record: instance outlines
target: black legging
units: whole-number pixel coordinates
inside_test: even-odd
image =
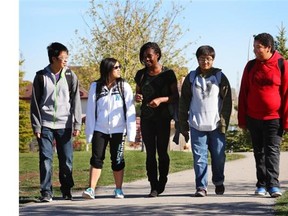
[[[157,162],[156,157],[156,149],[158,154],[159,172],[159,181],[167,181],[167,176],[169,172],[169,168],[170,160],[168,153],[168,147],[170,135],[170,119],[161,119],[155,120],[145,119],[141,120],[141,126],[142,138],[146,148],[146,168],[148,179],[151,185],[152,190],[157,188],[158,180]]]
[[[95,130],[93,135],[92,142],[92,156],[90,160],[90,165],[96,168],[102,169],[105,156],[106,148],[109,141],[110,147],[110,158],[112,162],[111,167],[113,171],[118,171],[122,170],[125,166],[124,155],[124,142],[123,135],[122,133],[110,134],[112,135],[102,133]]]

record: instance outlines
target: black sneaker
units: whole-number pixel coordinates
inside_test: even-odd
[[[221,185],[219,185],[215,187],[215,193],[218,195],[223,195],[225,191],[225,188],[223,184]]]
[[[157,190],[151,190],[150,195],[149,193],[148,197],[157,197],[158,195],[158,194]]]
[[[48,193],[44,193],[42,196],[41,198],[40,196],[40,202],[51,202],[52,200],[52,195]]]
[[[159,181],[158,190],[157,188],[158,195],[164,192],[167,181],[161,181],[163,182]]]
[[[71,192],[70,191],[68,192],[62,193],[62,198],[66,200],[72,200],[73,198]]]

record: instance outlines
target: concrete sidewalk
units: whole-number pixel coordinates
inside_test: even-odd
[[[255,185],[256,181],[255,163],[252,153],[243,153],[246,158],[226,163],[225,172],[225,184],[226,190],[224,195],[220,196],[215,194],[214,187],[211,182],[211,167],[209,167],[209,184],[207,197],[194,197],[195,189],[194,172],[192,169],[186,171],[170,174],[165,192],[156,198],[146,198],[147,194],[151,191],[147,179],[137,181],[130,183],[124,183],[123,188],[125,195],[125,199],[115,199],[112,194],[115,186],[102,187],[96,190],[96,200],[84,200],[81,196],[81,192],[75,193],[73,201],[55,200],[50,203],[36,203],[19,206],[20,215],[110,215],[114,214],[121,215],[145,215],[149,214],[158,215],[197,215],[201,216],[208,215],[225,215],[230,216],[237,215],[263,215],[267,216],[274,215],[273,209],[275,198],[268,197],[258,197],[254,196]],[[281,152],[280,167],[280,178],[281,188],[283,192],[288,189],[288,152]]]

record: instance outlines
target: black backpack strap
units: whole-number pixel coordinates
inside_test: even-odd
[[[283,58],[279,58],[278,61],[278,66],[281,72],[281,78],[283,76],[285,71],[284,70],[284,59]]]
[[[127,109],[125,100],[124,91],[124,84],[125,80],[121,78],[116,80],[117,84],[118,90],[123,101],[123,107],[125,122],[127,119],[127,115],[126,117]]]
[[[256,59],[252,59],[254,60],[250,60],[247,64],[247,70],[249,74],[250,71],[254,65],[256,61]]]
[[[70,103],[71,101],[72,103],[73,98],[74,100],[73,87],[73,80],[72,71],[68,68],[65,72],[65,76],[69,90]]]
[[[44,75],[44,70],[38,70],[40,71],[36,72],[36,74],[39,86],[39,93],[40,93],[39,95],[41,96],[40,99],[42,96],[44,92],[44,80],[43,73]]]
[[[95,94],[95,98],[96,96],[95,101],[95,119],[97,119],[97,102],[100,97],[101,90],[102,86],[101,82],[98,80],[93,81],[96,83]]]

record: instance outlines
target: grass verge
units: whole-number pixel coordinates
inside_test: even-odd
[[[40,194],[39,183],[39,167],[38,163],[39,159],[38,153],[19,153],[19,198],[20,202],[26,199],[34,199],[38,198]],[[126,164],[124,178],[124,182],[130,182],[141,179],[146,178],[146,172],[145,163],[146,153],[136,150],[125,150],[125,162]],[[91,152],[81,151],[82,152],[74,152],[74,163],[73,172],[74,184],[73,191],[83,191],[88,185]],[[170,173],[178,172],[192,168],[193,161],[191,152],[175,151],[169,151],[170,161]],[[100,179],[97,186],[105,186],[114,184],[113,174],[111,168],[110,153],[107,151]],[[54,154],[53,167],[53,188],[54,196],[60,196],[60,185],[58,175],[59,174],[57,154]],[[227,161],[242,158],[242,155],[227,153]]]

